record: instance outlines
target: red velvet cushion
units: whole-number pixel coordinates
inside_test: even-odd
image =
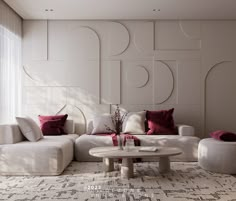
[[[221,130],[219,130],[212,132],[210,135],[212,138],[223,141],[232,141],[232,142],[236,141],[236,134],[234,133],[229,132]]]
[[[173,108],[169,110],[153,111],[147,111],[146,116],[149,130],[147,132],[148,135],[157,134],[176,134],[176,130],[173,117],[174,108]]]
[[[44,120],[46,121],[42,121],[41,128],[42,131],[44,135],[61,135],[61,131],[60,126],[61,120]]]
[[[66,120],[68,116],[67,114],[63,115],[47,116],[43,116],[39,115],[38,117],[40,122],[40,127],[44,135],[59,135],[66,134],[66,132],[64,130],[64,125]]]

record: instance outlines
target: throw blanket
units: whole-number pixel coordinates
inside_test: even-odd
[[[130,134],[120,134],[121,138],[123,139],[124,143],[123,145],[125,146],[126,142],[126,139],[134,139],[134,142],[135,146],[140,146],[140,141],[137,137]],[[117,135],[115,134],[111,134],[112,139],[113,143],[114,146],[118,146],[118,144]]]

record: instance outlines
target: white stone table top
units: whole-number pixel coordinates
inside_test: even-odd
[[[132,158],[151,157],[165,157],[177,155],[182,153],[182,152],[179,148],[173,147],[157,147],[159,151],[153,152],[148,151],[144,152],[140,152],[139,149],[144,146],[140,146],[129,148],[129,151],[125,150],[119,150],[118,147],[114,146],[111,147],[99,147],[93,148],[89,150],[89,154],[96,157],[109,158]]]

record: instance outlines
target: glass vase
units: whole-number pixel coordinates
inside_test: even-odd
[[[119,150],[123,150],[123,140],[121,136],[119,135],[117,135],[118,148]]]

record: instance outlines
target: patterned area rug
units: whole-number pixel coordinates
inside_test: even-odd
[[[134,165],[135,169],[135,178],[127,180],[120,178],[119,164],[116,164],[116,171],[109,173],[102,172],[102,163],[82,163],[74,162],[59,176],[15,176],[0,176],[0,200],[15,201],[35,201],[39,200],[50,201],[62,201],[66,200],[71,201],[75,200],[86,201],[106,200],[117,201],[190,201],[236,201],[236,178],[230,175],[218,174],[205,171],[198,167],[197,163],[193,163],[171,162],[172,171],[163,175],[158,173],[158,166],[156,162],[146,163],[138,163]]]

